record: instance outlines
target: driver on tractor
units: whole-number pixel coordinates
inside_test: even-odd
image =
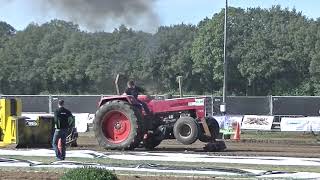
[[[131,80],[127,82],[127,87],[124,93],[122,94],[125,95],[131,95],[140,103],[146,114],[146,115],[150,115],[150,111],[146,103],[142,101],[139,100],[138,97],[139,94],[144,94],[145,92],[146,91],[142,88],[138,86],[136,86],[133,80]]]

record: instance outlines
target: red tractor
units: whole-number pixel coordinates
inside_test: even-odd
[[[152,99],[148,96],[144,95],[139,95],[138,99],[146,103],[152,115],[146,115],[141,105],[133,96],[127,95],[118,95],[120,96],[103,97],[99,103],[99,108],[96,113],[94,121],[94,131],[99,144],[106,149],[127,150],[132,150],[140,145],[148,149],[152,149],[160,144],[163,139],[176,139],[183,144],[188,145],[193,143],[198,139],[203,142],[209,142],[211,149],[217,151],[225,149],[225,145],[223,141],[216,141],[219,135],[219,125],[215,119],[211,117],[212,111],[211,97],[174,98],[176,99]]]

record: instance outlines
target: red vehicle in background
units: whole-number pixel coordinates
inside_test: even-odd
[[[106,149],[131,150],[141,145],[147,149],[152,149],[160,144],[164,139],[175,139],[183,144],[188,145],[193,143],[198,140],[214,144],[215,148],[211,149],[215,151],[219,151],[226,148],[223,141],[216,141],[219,135],[219,125],[217,121],[211,117],[212,113],[212,104],[211,97],[195,97],[185,98],[163,99],[153,99],[145,95],[139,95],[138,99],[146,103],[152,115],[146,115],[141,105],[133,96],[127,95],[119,95],[117,96],[105,97],[100,100],[99,104],[99,108],[96,113],[94,121],[94,127],[95,135],[100,145]]]

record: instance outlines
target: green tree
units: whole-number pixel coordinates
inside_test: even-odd
[[[144,71],[149,76],[148,79],[154,83],[154,90],[159,93],[162,92],[174,91],[178,89],[177,76],[183,76],[184,78],[185,90],[192,90],[195,88],[191,82],[194,82],[192,74],[191,45],[193,41],[196,31],[196,27],[191,25],[180,24],[180,25],[171,26],[169,27],[165,26],[159,27],[158,31],[153,36],[147,47],[146,51]]]
[[[197,26],[182,24],[159,27],[157,32],[153,34],[133,30],[123,25],[111,32],[90,32],[80,31],[78,25],[60,20],[54,20],[41,25],[31,23],[25,30],[17,31],[6,22],[0,22],[0,92],[7,94],[71,93],[76,94],[88,93],[108,94],[115,93],[114,80],[117,74],[121,74],[124,81],[130,78],[138,80],[138,84],[143,86],[152,93],[178,92],[177,76],[183,76],[184,92],[201,94],[210,93],[221,94],[223,78],[223,55],[224,9],[210,18],[205,18]],[[319,20],[308,19],[296,10],[283,9],[279,6],[275,6],[269,9],[253,8],[245,9],[229,7],[228,24],[227,59],[228,63],[228,95],[307,95],[320,94],[320,67],[320,41]]]
[[[16,30],[10,25],[5,22],[0,21],[0,49],[3,48],[4,45],[8,39],[16,33]]]
[[[309,39],[310,42],[314,43],[314,50],[312,54],[312,58],[309,69],[311,82],[309,82],[305,83],[304,89],[310,90],[311,91],[316,95],[320,95],[320,19],[316,19],[318,20],[314,22],[312,27],[309,29],[311,34],[312,34],[315,36],[311,39]]]
[[[287,9],[282,10],[278,5],[269,10],[255,9],[248,9],[247,15],[254,20],[250,22],[250,36],[244,38],[243,46],[241,46],[239,50],[241,59],[238,66],[241,73],[247,80],[248,85],[251,89],[251,95],[265,95],[270,94],[277,95],[290,94],[298,86],[308,78],[308,69],[311,58],[310,54],[312,46],[309,41],[311,37],[308,30],[310,26],[310,22],[303,16],[294,10],[290,11]]]
[[[198,76],[199,78],[200,85],[203,91],[209,92],[220,91],[222,87],[223,77],[224,76],[223,65],[224,29],[224,10],[219,13],[214,15],[212,19],[204,24],[200,28],[197,36],[194,41],[192,49],[193,69],[193,74]],[[228,81],[229,91],[233,91],[239,93],[241,88],[241,84],[242,80],[239,72],[237,68],[238,60],[237,54],[233,51],[241,44],[243,32],[241,30],[245,28],[245,24],[243,22],[244,10],[240,9],[233,8],[229,8],[228,33],[227,52],[228,68],[228,72],[229,76]]]

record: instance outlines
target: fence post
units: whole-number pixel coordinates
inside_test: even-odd
[[[273,115],[273,99],[271,94],[269,97],[270,98],[269,101],[269,114],[272,115]]]
[[[51,93],[48,98],[49,98],[49,105],[48,103],[49,111],[50,115],[52,112],[52,98]]]
[[[215,115],[214,114],[214,98],[212,93],[211,98],[211,116]]]

